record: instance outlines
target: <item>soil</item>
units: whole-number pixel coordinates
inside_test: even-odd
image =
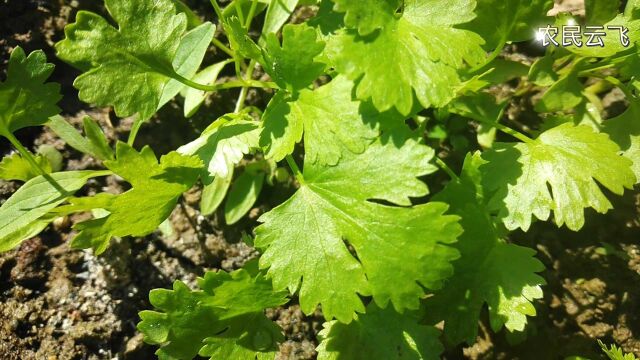
[[[19,248],[0,255],[0,360],[59,359],[152,359],[155,348],[144,344],[135,327],[139,311],[150,308],[148,293],[152,288],[169,287],[177,279],[191,285],[208,269],[234,270],[256,256],[258,252],[241,241],[243,232],[251,232],[257,218],[293,190],[286,186],[263,194],[249,216],[233,227],[225,226],[220,213],[206,218],[198,212],[200,187],[196,186],[184,196],[170,218],[171,232],[157,232],[146,237],[114,240],[106,253],[96,258],[91,251],[70,251],[68,242],[73,233],[70,225],[81,217],[59,219],[40,235],[23,243]],[[604,215],[589,213],[585,228],[576,233],[537,222],[528,233],[515,233],[509,240],[538,249],[538,257],[546,264],[544,298],[535,303],[539,315],[531,319],[526,335],[515,338],[502,331],[496,334],[489,331],[485,317],[477,344],[470,347],[461,346],[447,351],[442,357],[450,359],[560,359],[574,355],[601,358],[595,339],[620,345],[625,351],[640,354],[640,232],[640,194],[632,191],[621,198],[613,195],[615,209]],[[111,141],[126,139],[132,119],[119,119],[108,109],[97,109],[78,101],[72,82],[79,72],[56,59],[52,45],[63,37],[63,28],[80,9],[104,13],[100,1],[80,0],[0,0],[0,69],[4,69],[11,50],[18,45],[29,51],[43,49],[57,68],[51,80],[62,84],[65,97],[60,104],[66,120],[79,127],[84,116],[90,116],[99,121]],[[136,145],[151,144],[157,154],[165,153],[194,138],[215,116],[232,110],[234,93],[213,97],[196,118],[183,122],[179,103],[168,104],[141,132]],[[280,349],[279,359],[315,359],[316,336],[323,322],[320,310],[311,316],[303,315],[294,299],[288,306],[267,311],[267,315],[283,328],[286,338]],[[52,144],[63,154],[65,170],[100,168],[100,163],[69,148],[47,129],[30,128],[18,133],[20,139],[34,149],[43,144]],[[121,192],[127,184],[115,177],[90,181],[81,195],[92,195],[100,191]],[[20,183],[0,181],[0,204],[19,187]],[[186,3],[205,17],[211,17],[209,1],[193,0]],[[253,92],[248,99],[253,105],[264,106],[264,98]],[[0,139],[0,156],[10,152],[9,143]],[[526,112],[529,107],[517,103],[510,113]]]

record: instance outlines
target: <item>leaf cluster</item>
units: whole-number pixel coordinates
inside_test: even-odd
[[[635,43],[627,49],[609,41],[603,48],[550,48],[531,65],[498,57],[507,43],[531,41],[535,24],[568,22],[567,17],[547,18],[552,1],[436,0],[296,1],[234,0],[224,8],[212,1],[217,23],[204,22],[179,0],[104,0],[110,18],[81,10],[56,47],[58,57],[82,71],[74,83],[83,102],[112,107],[118,117],[137,116],[128,141],[111,143],[97,121],[84,118],[82,132],[58,116],[59,86],[46,81],[53,69],[39,50],[27,56],[19,47],[11,54],[6,80],[0,84],[0,133],[18,150],[0,161],[0,178],[25,182],[0,208],[0,251],[7,251],[45,229],[57,216],[91,212],[91,218],[74,224],[73,248],[92,248],[98,255],[108,248],[112,238],[148,236],[167,220],[183,194],[195,186],[202,189],[200,212],[203,216],[223,216],[228,226],[243,220],[265,189],[286,185],[293,195],[261,216],[251,236],[244,239],[258,250],[260,258],[233,272],[207,271],[194,289],[177,280],[171,289],[156,289],[149,294],[154,311],[142,311],[138,327],[161,359],[275,359],[283,331],[264,312],[296,299],[305,315],[321,309],[326,321],[318,339],[318,359],[437,359],[445,344],[474,343],[483,308],[493,331],[523,332],[543,292],[542,265],[534,250],[515,242],[509,231],[528,230],[540,219],[577,232],[584,226],[587,208],[603,214],[612,208],[611,198],[634,188],[640,178],[638,51]],[[157,158],[150,146],[136,147],[136,135],[157,110],[171,101],[183,106],[186,119],[199,111],[212,93],[238,89],[236,110],[213,121],[198,137]],[[20,128],[45,125],[52,129],[67,145],[100,161],[105,170],[61,172],[49,150],[33,155],[13,134]],[[631,1],[624,13],[599,1],[589,1],[586,21],[626,25],[632,34],[640,33],[639,8]],[[124,193],[75,197],[90,178],[114,175],[131,185]],[[536,121],[524,126],[504,114],[513,99],[538,93],[533,108]],[[629,106],[620,116],[603,120],[602,93],[613,88],[623,91]],[[317,13],[302,23],[285,25],[296,8],[313,5]],[[269,102],[263,110],[247,101],[250,91],[262,91]],[[507,95],[496,90],[509,81],[519,84]],[[202,64],[212,46],[220,62]],[[253,19],[265,16],[260,37]],[[235,72],[235,77],[218,79],[222,72]]]

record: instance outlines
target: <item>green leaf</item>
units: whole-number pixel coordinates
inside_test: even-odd
[[[558,81],[558,76],[553,69],[555,58],[550,55],[545,55],[534,62],[529,71],[528,79],[535,84],[539,86],[543,86],[547,87],[552,85]]]
[[[199,159],[172,152],[162,157],[159,164],[152,150],[147,146],[138,152],[128,145],[120,142],[116,148],[116,160],[104,161],[106,167],[129,182],[133,188],[125,193],[118,195],[102,193],[92,197],[70,199],[69,211],[86,211],[94,209],[103,209],[110,213],[106,216],[78,223],[74,227],[79,232],[70,244],[74,248],[93,248],[98,255],[108,247],[111,236],[144,236],[154,231],[169,216],[181,194],[189,189],[197,180],[202,168],[202,163]]]
[[[591,207],[602,214],[611,208],[611,204],[599,188],[598,183],[616,194],[622,194],[625,188],[631,189],[636,182],[636,178],[631,168],[632,162],[619,154],[620,148],[606,136],[595,132],[586,125],[577,126],[567,123],[542,133],[537,139],[527,143],[495,143],[494,150],[484,153],[483,158],[489,162],[481,167],[486,188],[495,192],[490,201],[491,208],[499,211],[499,216],[510,231],[521,227],[525,232],[529,229],[532,214],[540,220],[547,220],[553,209],[556,225],[561,226],[566,223],[568,228],[575,231],[579,230],[584,224],[584,208]]]
[[[171,0],[176,8],[177,12],[183,13],[186,15],[188,23],[188,29],[192,29],[199,26],[203,24],[203,23],[199,16],[186,5],[183,1],[179,0]]]
[[[113,151],[109,145],[106,137],[99,126],[94,120],[88,117],[84,117],[83,122],[86,138],[81,135],[78,131],[61,116],[56,115],[50,118],[46,125],[50,128],[71,147],[81,152],[92,156],[98,159],[103,160],[113,159]]]
[[[333,11],[334,5],[333,0],[320,0],[318,6],[318,11],[315,17],[312,18],[307,21],[308,24],[317,28],[322,38],[325,39],[336,32],[340,29],[345,27],[344,22],[344,14]]]
[[[451,213],[460,216],[464,232],[455,245],[462,257],[454,262],[454,274],[447,282],[445,287],[426,300],[425,311],[434,323],[444,320],[444,332],[446,337],[453,345],[466,340],[469,345],[475,342],[480,314],[485,302],[488,306],[491,326],[496,333],[504,324],[509,331],[523,331],[527,321],[526,317],[537,314],[531,301],[542,297],[541,285],[546,282],[535,273],[544,270],[544,265],[534,257],[535,251],[528,248],[506,243],[499,238],[499,231],[494,225],[483,198],[479,166],[483,163],[478,153],[474,156],[468,155],[465,161],[461,177],[453,180],[433,199],[449,204]]]
[[[4,157],[0,163],[0,179],[5,180],[16,180],[25,182],[40,175],[34,171],[29,162],[18,153],[14,153]],[[38,154],[35,159],[40,168],[44,169],[46,173],[52,173],[51,165],[46,157]]]
[[[581,46],[583,47],[570,46],[565,48],[569,51],[584,57],[601,57],[599,58],[609,57],[625,51],[629,49],[629,47],[625,47],[621,42],[619,30],[608,29],[608,26],[623,26],[629,29],[628,35],[631,43],[630,48],[640,37],[640,21],[631,19],[621,14],[619,14],[610,21],[604,24],[605,29],[603,30],[607,35],[602,37],[604,43],[604,47],[596,46]],[[568,19],[561,19],[559,26],[565,24]],[[583,36],[583,43],[588,40],[588,36]]]
[[[200,207],[201,213],[206,216],[213,214],[224,200],[233,178],[233,168],[227,177],[217,176],[213,179],[212,183],[205,186],[202,192]]]
[[[261,60],[262,58],[261,48],[250,38],[247,31],[238,18],[234,16],[224,20],[222,23],[229,41],[231,48],[241,56],[248,59]]]
[[[603,24],[608,22],[617,16],[620,6],[620,0],[610,0],[606,1],[598,0],[585,0],[585,11],[586,23],[592,25],[599,24]]]
[[[238,8],[244,14],[248,14],[251,9],[253,5],[254,0],[231,0],[222,10],[222,17],[227,18],[235,16],[238,17]],[[268,7],[271,0],[256,0],[256,4],[254,16],[258,15]]]
[[[350,28],[356,28],[359,34],[363,36],[370,34],[376,30],[384,28],[389,23],[395,20],[395,16],[401,5],[401,0],[368,0],[360,1],[338,0],[333,0],[335,4],[334,10],[338,12],[345,12],[344,21],[346,26]]]
[[[512,79],[526,76],[529,71],[530,67],[518,61],[499,58],[496,58],[490,63],[491,71],[482,78],[488,81],[492,84],[498,84],[507,82]]]
[[[597,341],[602,350],[607,356],[611,360],[638,360],[633,353],[629,353],[625,354],[622,349],[613,344],[609,348],[600,340]]]
[[[89,117],[85,117],[83,120],[83,125],[85,134],[90,146],[90,147],[95,154],[98,159],[105,160],[112,160],[114,157],[114,151],[110,146],[108,140],[106,136],[96,121]]]
[[[324,324],[324,328],[319,335],[321,342],[317,349],[318,353],[318,360],[357,360],[380,359],[391,360],[395,359],[416,360],[429,359],[436,360],[444,349],[439,340],[439,331],[433,327],[419,324],[417,318],[409,313],[402,315],[394,311],[391,307],[380,309],[371,303],[367,308],[366,314],[357,315],[354,321],[348,324],[332,321]]]
[[[482,123],[496,123],[500,120],[499,118],[506,104],[496,104],[497,99],[494,96],[487,93],[480,93],[474,96],[467,96],[458,98],[450,103],[447,108],[451,112],[476,120]]]
[[[466,96],[458,98],[453,101],[448,105],[447,109],[453,113],[476,120],[480,123],[477,132],[478,143],[482,146],[486,148],[492,147],[495,140],[496,130],[495,124],[499,122],[507,103],[505,102],[498,104],[496,99],[491,95],[487,93],[480,93],[473,96]]]
[[[260,137],[260,145],[265,149],[266,157],[278,161],[282,160],[285,156],[293,152],[296,143],[302,140],[303,132],[306,149],[306,162],[318,162],[322,164],[335,165],[339,160],[343,152],[362,153],[379,133],[369,125],[365,125],[365,116],[369,121],[377,114],[374,110],[361,113],[361,103],[351,98],[353,83],[344,77],[340,75],[328,84],[314,90],[301,90],[297,98],[289,98],[285,92],[278,93],[270,102],[263,116],[263,127]]]
[[[214,359],[251,359],[274,359],[277,342],[282,340],[281,330],[264,316],[263,309],[279,306],[287,302],[285,295],[273,291],[271,283],[261,275],[242,269],[231,273],[210,271],[197,281],[201,290],[191,290],[182,282],[176,281],[173,286],[173,290],[159,289],[152,290],[150,294],[150,302],[158,311],[143,311],[139,314],[142,320],[137,327],[145,336],[144,341],[148,343],[162,345],[156,353],[161,359],[192,359],[199,353],[203,356],[210,356]],[[238,355],[229,358],[229,354]]]
[[[79,97],[83,101],[101,106],[113,106],[117,115],[123,117],[139,114],[139,120],[146,120],[152,116],[161,103],[162,96],[172,77],[175,77],[174,61],[187,26],[186,16],[182,13],[177,14],[172,0],[105,0],[105,4],[113,19],[118,24],[118,28],[113,27],[109,21],[94,13],[83,11],[78,12],[75,23],[67,26],[65,30],[66,38],[56,44],[58,57],[85,72],[73,82],[79,90]]]
[[[634,20],[640,19],[640,0],[628,0],[625,8],[624,15],[628,18]]]
[[[224,337],[209,337],[204,340],[205,344],[200,350],[199,355],[208,357],[212,360],[224,359],[245,360],[274,360],[277,353],[276,343],[281,342],[284,338],[281,333],[281,328],[265,317],[261,314],[254,316],[249,316],[237,321],[238,326],[232,331],[227,332]]]
[[[249,153],[254,149],[258,147],[259,131],[258,125],[252,120],[251,116],[245,113],[238,114],[228,114],[218,119],[203,132],[199,138],[179,148],[177,151],[182,154],[189,155],[196,155],[202,159],[207,166],[209,175],[216,176],[227,177],[235,165],[243,159],[244,155]]]
[[[58,114],[60,110],[56,104],[61,98],[59,84],[45,82],[53,71],[54,65],[46,62],[46,57],[43,51],[39,50],[31,53],[27,56],[22,48],[16,47],[11,54],[9,61],[6,80],[0,83],[0,135],[5,136],[22,128],[41,125],[45,123],[49,117]]]
[[[32,222],[7,236],[0,241],[0,253],[6,251],[16,248],[19,245],[24,241],[33,238],[39,234],[57,218],[57,214],[47,214]]]
[[[546,16],[547,12],[553,7],[554,0],[478,0],[475,12],[477,15],[474,19],[463,27],[478,34],[486,41],[485,48],[491,50],[509,41],[514,42],[519,42],[529,40],[534,38],[535,32],[539,27],[545,26],[554,19]]]
[[[260,41],[262,46],[266,35],[273,33],[277,33],[289,18],[295,9],[299,1],[300,0],[270,0],[269,6],[265,18]]]
[[[622,114],[614,118],[605,121],[602,131],[610,136],[610,137],[622,150],[624,156],[633,162],[632,168],[637,180],[640,180],[640,122],[637,120],[640,119],[640,101],[636,98],[627,98],[630,104],[627,110]]]
[[[38,147],[37,151],[38,155],[36,155],[36,162],[38,162],[38,157],[44,157],[44,169],[43,169],[45,173],[58,172],[62,170],[63,164],[63,156],[54,146],[50,144],[43,144]]]
[[[265,177],[264,173],[260,172],[256,174],[246,171],[238,177],[229,191],[229,195],[225,204],[225,219],[228,226],[236,223],[250,211],[257,199],[262,189]]]
[[[315,59],[322,53],[325,46],[324,42],[318,41],[316,30],[305,24],[301,24],[295,25],[289,24],[284,27],[282,37],[282,47],[275,33],[267,34],[266,41],[266,47],[264,51],[263,50],[265,70],[278,85],[281,89],[287,89],[292,92],[303,89],[309,85],[321,75],[324,71],[325,65]]]
[[[188,79],[192,79],[195,75],[215,34],[216,29],[215,25],[207,22],[188,32],[181,40],[173,61],[173,67],[178,74]],[[158,107],[158,109],[162,107],[184,89],[191,89],[175,79],[171,79],[164,87]]]
[[[344,30],[333,36],[327,41],[327,54],[338,72],[346,75],[353,80],[358,80],[356,91],[357,98],[363,100],[371,99],[378,110],[383,111],[396,107],[401,114],[407,115],[413,107],[414,91],[421,105],[427,108],[432,106],[439,107],[445,105],[454,97],[456,88],[461,81],[456,71],[467,63],[473,65],[480,63],[486,56],[481,47],[482,39],[474,33],[453,27],[473,19],[473,0],[457,0],[444,2],[437,0],[406,0],[401,14],[394,16],[378,31],[364,37],[353,30]],[[371,11],[385,11],[385,1],[376,1]]]
[[[209,94],[203,91],[188,87],[184,88],[182,93],[185,99],[184,104],[184,116],[188,118],[193,116],[204,102]],[[207,85],[212,85],[217,81],[219,74],[226,65],[233,61],[232,58],[212,65],[195,75],[193,79],[194,82]]]
[[[364,312],[364,306],[358,295],[372,295],[377,305],[385,307],[390,300],[398,311],[416,307],[424,293],[422,286],[435,289],[451,272],[450,261],[457,257],[457,253],[445,245],[455,241],[460,229],[454,216],[442,215],[448,207],[442,203],[432,203],[411,207],[397,207],[378,204],[367,200],[378,199],[401,205],[410,205],[410,198],[426,195],[429,190],[417,177],[436,171],[429,161],[433,156],[433,150],[412,140],[396,146],[393,142],[378,140],[360,154],[345,152],[335,167],[306,161],[301,188],[289,200],[261,217],[262,225],[255,229],[255,245],[265,251],[260,259],[261,267],[269,267],[268,274],[273,280],[275,289],[287,288],[292,292],[299,290],[301,310],[309,314],[321,303],[324,316],[328,319],[335,317],[342,322],[350,322],[355,312]],[[357,258],[349,252],[350,248],[357,254]]]
[[[535,110],[538,112],[553,112],[573,109],[575,107],[582,102],[583,98],[582,93],[584,87],[578,78],[577,73],[573,71],[561,78],[546,91],[540,100],[535,106]]]
[[[70,171],[50,174],[46,176],[38,176],[28,181],[5,202],[0,208],[0,251],[6,251],[13,248],[23,241],[37,234],[53,219],[47,216],[47,213],[62,203],[71,195],[82,187],[90,178],[105,175],[105,172],[89,171]],[[57,187],[51,179],[55,180],[61,188]]]

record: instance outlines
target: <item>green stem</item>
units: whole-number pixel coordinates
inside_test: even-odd
[[[585,92],[590,94],[597,95],[605,92],[611,89],[613,86],[612,84],[605,80],[601,80],[589,86],[585,89]]]
[[[578,72],[578,76],[581,77],[586,77],[590,76],[592,72],[608,69],[613,67],[617,64],[612,63],[608,63],[610,64],[607,64],[595,67],[590,67],[590,68],[586,70],[582,70]]]
[[[218,3],[217,4],[217,0],[210,0],[211,3],[217,16],[219,21],[222,21],[223,19],[223,14],[221,9]]]
[[[286,159],[286,160],[288,164],[295,176],[298,181],[301,185],[305,183],[303,175],[292,156],[287,154]]]
[[[244,86],[241,90],[239,97],[236,104],[235,111],[236,113],[240,111],[244,108],[245,103],[249,88],[250,87]],[[243,78],[243,81],[247,81],[252,80],[254,70],[257,63],[255,60],[251,60]]]
[[[518,139],[526,143],[530,143],[535,141],[524,134],[519,132],[518,131],[506,126],[499,123],[500,119],[502,119],[504,113],[506,109],[506,106],[503,106],[498,115],[495,121],[489,120],[484,118],[480,116],[472,116],[472,120],[473,119],[479,122],[496,128],[501,131]]]
[[[498,46],[494,49],[485,62],[476,66],[470,70],[470,73],[474,73],[478,72],[482,70],[487,66],[494,60],[499,56],[507,42],[506,38],[502,38]]]
[[[129,138],[128,136],[127,144],[133,147],[134,145],[135,140],[142,125],[143,121],[136,119],[130,131]]]
[[[247,29],[247,31],[250,27],[253,19],[254,18],[258,3],[258,0],[252,0],[251,9],[250,7],[249,13],[247,17],[245,26]]]
[[[8,138],[11,143],[18,151],[27,161],[30,165],[32,169],[39,175],[45,175],[46,171],[38,164],[36,160],[33,156],[30,151],[27,150],[11,132],[2,135]]]
[[[236,76],[238,79],[242,79],[242,69],[245,64],[243,60],[243,59],[238,56],[236,56],[235,58],[234,56],[235,68]]]
[[[520,140],[526,143],[532,143],[534,140],[527,136],[511,128],[496,122],[492,123],[488,123],[494,126],[499,130]]]
[[[628,86],[618,79],[614,77],[610,76],[604,76],[602,77],[594,75],[594,77],[597,77],[602,79],[614,85],[620,89],[624,93],[628,100],[635,98],[632,91]]]
[[[459,180],[459,178],[455,173],[443,160],[438,157],[435,157],[435,162],[451,179],[455,181]]]
[[[237,15],[239,20],[241,24],[244,24],[245,22],[244,14],[242,10],[242,8],[239,2],[237,1],[234,2],[234,3],[236,10]]]
[[[33,156],[20,142],[11,132],[3,132],[2,135],[5,136],[18,151],[27,161],[30,165],[33,170],[39,175],[44,177],[51,185],[63,195],[67,195],[67,191],[37,163],[36,159]]]
[[[219,84],[209,85],[200,84],[192,81],[177,74],[174,74],[174,78],[184,84],[191,87],[202,91],[211,92],[215,92],[221,90],[242,87],[246,87],[265,88],[276,89],[279,87],[273,82],[266,82],[254,80],[237,80]]]
[[[616,66],[618,63],[623,61],[632,56],[636,56],[635,52],[630,54],[617,55],[604,61],[600,61],[591,65],[583,67],[578,74],[582,77],[589,76],[591,72],[607,69]]]
[[[221,41],[214,37],[212,40],[212,44],[224,52],[231,57],[235,57],[235,55],[233,51],[228,47],[221,42]]]
[[[236,103],[236,105],[234,111],[236,113],[240,112],[244,107],[244,105],[248,92],[249,87],[242,87],[240,93],[239,97]]]

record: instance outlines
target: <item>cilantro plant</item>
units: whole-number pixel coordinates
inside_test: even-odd
[[[46,81],[53,69],[40,50],[27,55],[20,47],[12,52],[4,82],[0,83],[0,133],[17,150],[0,161],[0,178],[25,183],[0,207],[0,250],[7,251],[46,228],[56,217],[91,211],[92,218],[76,223],[71,248],[105,252],[113,237],[144,236],[153,232],[168,218],[184,192],[202,186],[201,213],[209,217],[223,204],[226,224],[234,224],[247,214],[264,188],[290,181],[296,190],[289,199],[262,215],[248,242],[261,252],[258,259],[233,272],[207,271],[194,290],[177,280],[171,289],[154,289],[149,296],[154,310],[141,312],[138,328],[162,359],[273,359],[284,337],[278,325],[265,316],[265,310],[297,300],[306,315],[320,308],[326,321],[318,339],[318,359],[436,359],[446,346],[475,342],[481,310],[487,307],[492,331],[522,332],[543,293],[542,265],[533,249],[511,242],[509,231],[528,231],[535,221],[550,221],[575,231],[583,227],[588,208],[603,214],[613,207],[609,199],[634,188],[640,176],[640,127],[639,70],[640,6],[631,1],[623,13],[610,6],[588,6],[586,20],[591,25],[622,25],[629,29],[631,46],[621,46],[610,32],[604,47],[551,47],[531,64],[499,57],[510,44],[531,42],[536,25],[568,23],[568,16],[546,17],[553,1],[439,0],[233,0],[224,8],[212,0],[216,23],[204,22],[178,0],[105,0],[108,17],[81,10],[56,47],[58,57],[81,71],[74,84],[83,102],[113,108],[117,117],[135,117],[128,141],[111,144],[96,121],[86,117],[83,134],[59,116],[60,86]],[[213,92],[230,92],[238,96],[235,111],[214,120],[196,139],[158,158],[150,146],[135,148],[137,134],[160,108],[174,99],[183,106],[186,119],[194,115]],[[105,170],[60,171],[46,152],[34,154],[13,135],[21,128],[46,125],[71,147],[100,161]],[[90,178],[118,175],[132,186],[125,193],[75,197]],[[524,125],[504,115],[510,100],[526,94],[541,94],[535,101],[536,120]],[[629,108],[619,116],[604,120],[601,94],[614,88],[624,93]],[[248,90],[257,89],[269,102],[265,109],[247,105]],[[301,23],[288,23],[292,12],[303,6],[313,11]],[[507,95],[495,89],[517,78],[518,87]],[[202,64],[210,50],[224,59],[216,63]],[[219,81],[220,73],[236,74]],[[262,33],[254,20],[260,17]]]

